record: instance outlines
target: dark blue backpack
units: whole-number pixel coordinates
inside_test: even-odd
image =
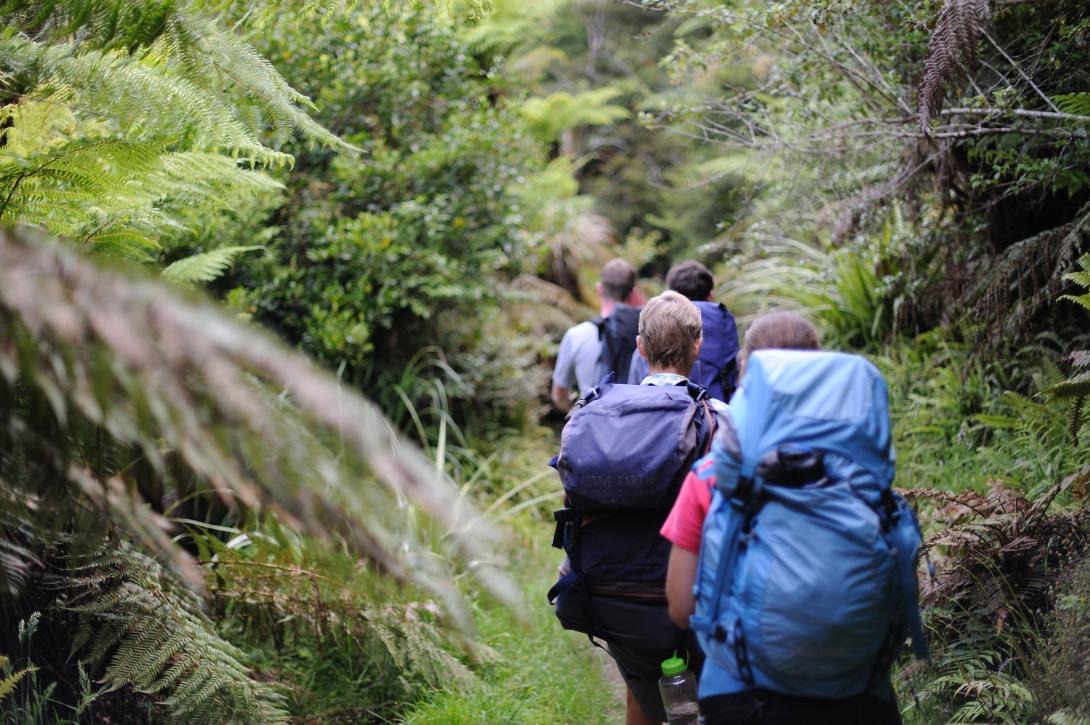
[[[706,388],[710,397],[724,401],[729,400],[737,385],[737,358],[739,347],[737,328],[734,318],[723,304],[712,302],[694,302],[701,314],[704,339],[700,354],[693,365],[689,378],[693,382]],[[638,353],[633,355],[627,382],[638,384],[648,373],[648,363]]]
[[[665,611],[665,576],[671,543],[658,534],[693,463],[709,449],[716,422],[704,389],[692,383],[673,386],[643,386],[606,383],[579,400],[562,433],[560,454],[554,461],[567,496],[567,508],[555,512],[556,526],[553,545],[567,552],[572,570],[549,591],[549,601],[556,604],[556,614],[565,628],[647,649],[668,649],[678,636]]]
[[[617,303],[608,316],[596,318],[592,321],[598,328],[601,351],[599,359],[597,379],[603,380],[612,372],[614,383],[631,383],[638,384],[641,380],[631,380],[628,376],[635,349],[635,339],[638,333],[639,316],[641,308]]]

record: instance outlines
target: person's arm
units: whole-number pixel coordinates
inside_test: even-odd
[[[666,580],[666,593],[670,617],[679,628],[689,629],[689,616],[694,612],[695,603],[692,591],[696,578],[698,563],[698,554],[674,544],[671,549]]]
[[[659,533],[673,544],[668,565],[666,588],[670,618],[681,628],[689,628],[689,618],[694,609],[693,586],[696,580],[703,525],[711,499],[711,487],[715,483],[710,473],[711,459],[707,457],[697,463],[684,481],[676,501]]]
[[[559,385],[554,382],[551,391],[551,399],[555,406],[562,412],[567,412],[571,406],[570,398],[571,392],[570,388]]]
[[[558,352],[552,380],[551,395],[551,400],[561,412],[566,412],[571,408],[570,394],[576,382],[576,361],[575,338],[572,331],[576,328],[573,327],[566,332],[561,341]]]

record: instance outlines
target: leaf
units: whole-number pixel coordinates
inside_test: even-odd
[[[991,9],[989,0],[946,0],[940,11],[929,43],[924,74],[919,90],[919,124],[925,133],[929,130],[931,119],[941,111],[947,91],[963,80],[969,69],[976,65],[976,47],[982,28],[990,22]]]
[[[1090,371],[1086,371],[1078,374],[1046,389],[1042,391],[1042,394],[1054,398],[1063,398],[1080,397],[1090,395]]]
[[[245,246],[228,246],[193,255],[176,261],[162,270],[161,275],[167,280],[187,286],[193,286],[197,283],[205,283],[213,281],[224,273],[229,267],[236,257],[247,252],[264,248],[259,245],[249,245]]]

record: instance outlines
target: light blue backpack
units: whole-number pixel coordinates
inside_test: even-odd
[[[730,420],[723,420],[713,448],[717,488],[704,526],[697,581],[694,588],[697,604],[691,623],[710,662],[740,684],[795,696],[841,699],[863,693],[884,683],[892,661],[910,635],[917,657],[928,657],[918,610],[915,566],[922,537],[913,510],[891,488],[894,471],[886,384],[875,367],[859,356],[828,352],[765,350],[752,353],[742,387],[732,400]]]

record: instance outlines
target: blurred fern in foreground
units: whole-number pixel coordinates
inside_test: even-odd
[[[296,354],[205,303],[189,301],[153,281],[103,269],[64,248],[26,234],[0,231],[0,501],[0,548],[5,609],[43,611],[58,632],[64,632],[71,614],[81,614],[82,642],[94,643],[87,664],[108,663],[104,676],[109,686],[161,691],[176,716],[193,721],[234,717],[276,704],[248,683],[239,652],[220,642],[200,613],[200,600],[184,591],[204,592],[205,570],[170,537],[178,529],[171,519],[196,509],[197,516],[243,517],[248,511],[267,511],[317,541],[342,541],[387,575],[410,581],[440,597],[451,620],[467,627],[468,618],[445,562],[453,558],[464,563],[487,589],[506,599],[515,596],[504,575],[485,562],[496,562],[493,531],[481,520],[468,532],[463,525],[474,516],[453,487],[438,478],[433,464],[398,438],[377,409]],[[161,617],[165,607],[178,608],[174,616]],[[9,644],[0,631],[0,652]]]

